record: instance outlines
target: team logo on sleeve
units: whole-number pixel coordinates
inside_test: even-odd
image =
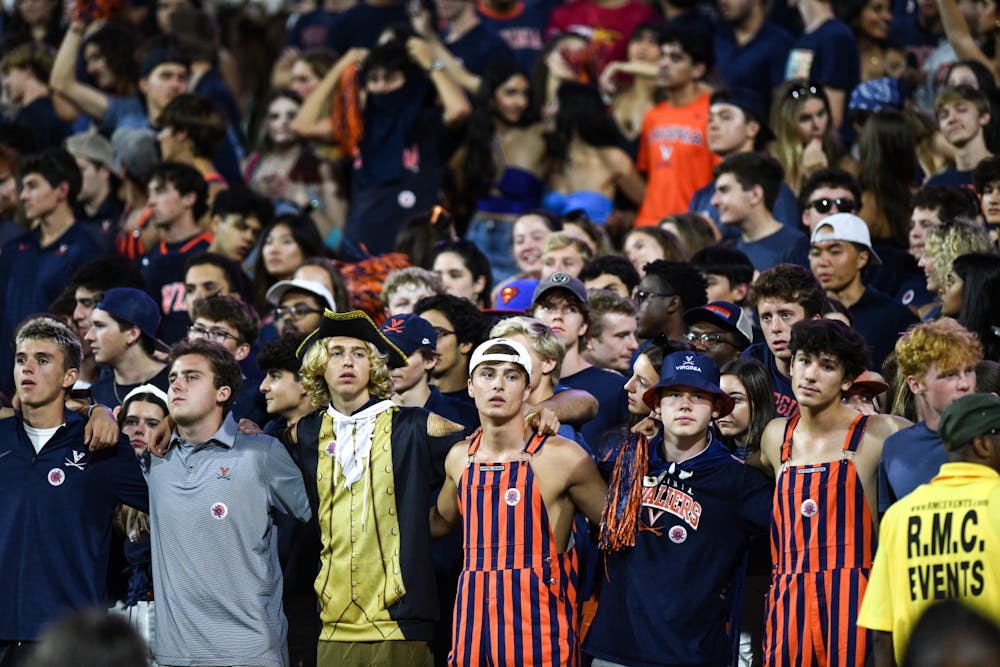
[[[504,496],[504,501],[508,506],[513,507],[517,505],[520,501],[521,495],[520,491],[516,488],[509,488],[506,492]]]
[[[65,480],[65,474],[63,470],[59,468],[54,468],[49,471],[47,478],[50,485],[55,486],[59,486],[63,484]]]
[[[801,503],[800,510],[801,514],[805,517],[810,518],[814,516],[818,513],[818,506],[815,500],[808,498]]]
[[[669,539],[674,543],[677,544],[683,543],[687,538],[688,533],[685,527],[678,525],[671,528],[668,534]]]
[[[211,506],[211,514],[214,519],[221,520],[225,518],[228,514],[228,508],[224,503],[218,502]]]

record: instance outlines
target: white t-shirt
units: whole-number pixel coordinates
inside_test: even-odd
[[[53,436],[59,428],[66,424],[61,424],[55,427],[44,429],[37,429],[24,424],[25,431],[30,439],[37,454]]]

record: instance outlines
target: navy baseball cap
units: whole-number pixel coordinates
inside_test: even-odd
[[[711,95],[710,105],[719,104],[727,104],[738,107],[750,121],[756,121],[760,126],[759,137],[762,142],[769,142],[775,137],[768,125],[767,102],[758,92],[751,89],[740,87],[734,87],[717,91]]]
[[[685,324],[690,325],[700,321],[713,323],[734,333],[738,338],[739,349],[746,349],[753,341],[753,334],[750,319],[740,307],[730,302],[722,301],[714,301],[700,307],[687,310],[684,315]]]
[[[161,312],[155,301],[144,291],[133,288],[113,288],[105,291],[100,301],[95,307],[122,321],[139,328],[143,335],[151,339],[158,348],[166,349],[167,345],[155,336],[161,321]]]
[[[694,352],[681,351],[670,354],[663,360],[659,383],[644,393],[643,402],[652,409],[658,406],[660,393],[664,389],[674,387],[687,387],[707,392],[715,395],[717,408],[720,417],[727,415],[734,409],[735,401],[719,387],[719,371],[714,362],[705,355]]]
[[[408,356],[420,348],[427,348],[436,349],[437,335],[435,329],[426,319],[414,314],[403,314],[389,316],[380,328],[381,333],[393,344]]]
[[[589,298],[584,284],[577,278],[565,273],[557,272],[540,281],[535,289],[532,299],[532,306],[546,293],[555,289],[562,289],[568,291],[578,299],[585,305],[589,307]]]

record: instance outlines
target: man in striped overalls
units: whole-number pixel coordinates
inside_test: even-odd
[[[769,667],[862,667],[871,648],[867,632],[856,623],[872,562],[876,540],[876,476],[883,440],[909,423],[888,415],[861,415],[841,403],[841,395],[870,363],[863,338],[855,331],[833,320],[803,320],[793,326],[790,344],[792,387],[799,405],[799,415],[772,421],[762,435],[761,464],[777,481],[771,525],[772,583],[767,602],[765,633],[765,664]]]
[[[480,415],[483,430],[470,443],[459,443],[453,447],[446,458],[446,479],[431,523],[434,533],[446,532],[462,519],[465,557],[456,599],[453,641],[449,666],[522,666],[578,665],[580,660],[576,590],[576,570],[571,531],[576,511],[599,523],[606,486],[590,456],[576,442],[557,436],[533,434],[521,411],[528,394],[532,361],[529,352],[517,341],[499,338],[482,343],[471,356],[469,389]]]

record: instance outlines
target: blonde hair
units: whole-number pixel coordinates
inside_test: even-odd
[[[933,263],[931,269],[940,291],[951,285],[953,275],[952,264],[958,256],[973,252],[992,252],[993,248],[985,227],[979,222],[963,218],[956,218],[935,227],[928,231],[925,246],[925,252]]]
[[[799,113],[803,105],[810,99],[819,99],[823,102],[829,119],[827,129],[822,141],[823,150],[829,165],[835,165],[837,161],[833,123],[829,101],[821,87],[801,79],[794,79],[785,82],[774,91],[771,107],[770,126],[776,137],[771,149],[771,154],[781,165],[785,173],[785,181],[797,195],[804,180],[810,175],[802,170],[802,158],[805,148],[799,131],[798,122]]]
[[[444,291],[440,276],[435,272],[419,267],[408,267],[393,271],[386,277],[380,297],[383,304],[388,308],[389,302],[396,291],[403,287],[409,286],[418,287],[426,287],[436,294],[442,294]]]
[[[546,361],[554,361],[555,365],[550,375],[553,384],[558,383],[561,371],[561,366],[565,352],[563,347],[550,328],[545,322],[535,318],[524,316],[518,316],[501,320],[490,331],[490,338],[501,338],[519,334],[530,340],[535,351]]]
[[[935,321],[917,325],[905,333],[897,342],[895,348],[899,372],[902,379],[911,376],[923,379],[932,364],[936,364],[939,371],[944,372],[956,370],[975,365],[982,359],[982,346],[975,334],[969,331],[952,318],[944,317]]]
[[[589,261],[593,258],[593,251],[585,242],[578,238],[569,235],[563,232],[554,232],[549,234],[545,241],[541,251],[543,255],[549,252],[562,249],[571,246],[576,247],[583,259],[585,263]]]
[[[332,338],[328,337],[317,341],[312,345],[303,358],[300,373],[301,381],[309,396],[314,407],[324,407],[330,403],[331,393],[324,376],[330,356],[328,346]],[[371,343],[364,341],[370,366],[369,378],[367,390],[373,398],[385,399],[392,395],[392,384],[385,356]]]

